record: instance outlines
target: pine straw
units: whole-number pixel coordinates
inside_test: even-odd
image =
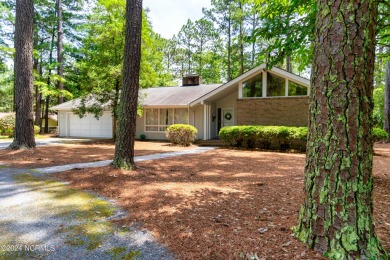
[[[308,250],[305,245],[293,238],[291,229],[297,222],[298,211],[303,199],[302,191],[305,154],[295,154],[260,152],[220,149],[198,155],[192,155],[140,163],[138,171],[130,172],[118,170],[107,167],[94,169],[69,171],[54,176],[71,183],[74,187],[92,190],[114,199],[129,212],[128,217],[122,222],[129,225],[136,224],[152,231],[159,241],[165,244],[181,259],[242,259],[255,254],[261,259],[323,259],[320,255]],[[390,212],[388,192],[390,185],[390,178],[388,168],[390,164],[390,145],[380,145],[376,152],[381,156],[375,156],[375,217],[377,224],[377,232],[387,250],[390,250],[390,229],[389,220]]]
[[[46,146],[40,146],[33,150],[18,150],[14,151],[6,150],[0,150],[0,165],[5,165],[16,168],[35,168],[55,166],[76,163],[89,162],[105,160],[112,160],[115,148],[113,141],[109,140],[103,140],[99,141],[67,144],[54,144]],[[184,150],[192,148],[190,147],[184,147],[172,146],[166,142],[141,142],[137,141],[135,144],[135,155],[137,156]]]

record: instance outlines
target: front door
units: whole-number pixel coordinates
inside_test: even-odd
[[[222,111],[222,127],[227,126],[233,126],[235,121],[234,118],[234,108],[223,108]]]

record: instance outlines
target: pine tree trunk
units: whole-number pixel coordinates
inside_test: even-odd
[[[44,133],[49,133],[49,110],[50,100],[50,96],[47,96],[45,102],[45,118]]]
[[[227,81],[231,81],[232,77],[231,68],[231,40],[232,36],[231,23],[231,16],[230,5],[227,7],[229,8],[228,21],[228,33],[227,31],[228,36],[227,57],[227,64],[228,70]]]
[[[115,155],[113,163],[113,166],[119,168],[132,169],[136,168],[134,161],[134,147],[136,124],[137,108],[139,84],[140,63],[141,55],[141,40],[142,18],[142,0],[127,0],[126,9],[126,29],[124,55],[123,76],[123,86],[122,88],[119,109],[117,136],[115,148]]]
[[[256,43],[255,39],[252,43],[251,60],[251,68],[253,68],[255,63],[256,49],[255,50]],[[256,28],[257,23],[256,20],[256,12],[254,12],[253,15],[252,20],[253,18],[252,23],[252,31],[253,33]]]
[[[17,0],[16,5],[15,43],[15,96],[16,120],[15,127],[15,136],[13,141],[9,147],[11,149],[34,149],[36,145],[34,137],[33,97],[33,21],[34,11],[33,0]]]
[[[35,117],[34,124],[39,127],[40,127],[41,121],[41,94],[38,86],[36,86],[35,89]],[[38,57],[34,57],[34,62],[33,69],[39,76],[40,74],[40,65]],[[37,49],[38,41],[38,30],[35,29],[34,32],[34,49]],[[34,26],[36,26],[35,21],[34,22]]]
[[[291,57],[289,54],[286,58],[286,71],[291,72],[292,72],[292,70]]]
[[[371,134],[373,101],[372,97],[375,53],[375,23],[377,15],[377,9],[375,0],[336,1],[332,2],[321,0],[317,2],[316,38],[315,37],[311,84],[309,131],[305,172],[304,199],[299,218],[299,223],[295,230],[296,236],[311,248],[333,259],[385,259],[385,253],[375,233],[373,214],[373,180],[372,176],[373,154],[373,143]]]
[[[57,29],[58,29],[57,50],[58,74],[62,80],[64,75],[63,60],[63,28],[62,7],[62,0],[57,0],[57,7],[58,21],[58,25]],[[60,80],[58,83],[58,90],[61,91],[64,89],[63,82]],[[61,92],[58,98],[58,104],[63,104],[64,100]]]
[[[244,27],[243,22],[244,24],[243,18],[244,20],[242,4],[243,3],[239,2],[240,15],[239,28],[239,38],[240,44],[239,42],[240,48],[240,75],[244,74],[244,36],[244,31],[243,33],[244,28],[242,27]]]
[[[385,117],[384,125],[384,129],[389,135],[387,142],[390,142],[390,63],[388,60],[386,63],[385,82],[385,98],[384,103],[385,109],[384,113]]]

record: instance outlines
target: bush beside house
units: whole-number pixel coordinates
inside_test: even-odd
[[[14,138],[15,119],[15,114],[10,114],[1,118],[0,119],[0,135],[5,135],[12,138],[13,136]],[[39,134],[40,132],[40,127],[34,125],[34,134]]]
[[[15,124],[15,116],[14,114],[10,114],[0,118],[0,135],[6,135],[12,137],[13,137],[13,135]]]
[[[191,144],[195,141],[195,138],[198,131],[197,130],[194,126],[183,124],[176,124],[169,126],[166,131],[166,136],[171,143],[177,145],[189,146]]]
[[[226,142],[231,146],[253,148],[258,147],[264,149],[275,149],[286,150],[292,148],[304,151],[306,148],[306,144],[308,131],[308,127],[298,127],[276,126],[227,126],[229,127],[224,127],[220,130],[219,135],[220,139]],[[386,140],[388,135],[384,130],[378,128],[374,128],[372,133],[373,135],[373,140],[377,142]]]

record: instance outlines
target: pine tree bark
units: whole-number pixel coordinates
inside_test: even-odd
[[[57,5],[58,25],[57,30],[58,35],[57,44],[57,58],[58,66],[57,70],[60,77],[62,79],[64,75],[63,58],[63,21],[62,4],[62,0],[57,0]],[[60,80],[58,83],[58,89],[60,92],[64,89],[64,86],[62,81]],[[58,99],[58,104],[63,104],[64,100],[61,92],[59,96]]]
[[[136,124],[137,108],[139,84],[139,80],[141,53],[141,41],[142,19],[142,0],[127,0],[126,9],[126,29],[124,53],[123,78],[123,83],[119,107],[118,125],[113,166],[118,168],[133,169],[137,168],[134,162],[134,147]]]
[[[245,71],[244,64],[244,59],[245,61],[244,52],[244,18],[242,4],[243,3],[239,2],[239,10],[240,14],[239,27],[239,37],[240,55],[240,75],[244,74],[244,69]]]
[[[34,137],[33,97],[33,21],[34,11],[33,0],[16,0],[16,7],[15,40],[15,106],[16,112],[15,135],[14,139],[8,149],[34,149],[36,145]]]
[[[34,124],[39,127],[41,126],[41,94],[38,86],[36,86],[35,89],[35,117]],[[34,57],[34,59],[33,70],[36,71],[37,74],[41,76],[41,72],[40,65],[38,57]],[[38,41],[38,34],[36,28],[34,31],[34,49],[37,49]],[[35,25],[35,20],[34,23]]]
[[[291,57],[289,54],[286,58],[286,71],[291,72],[292,72],[292,70]]]
[[[304,199],[299,218],[299,223],[295,230],[296,236],[310,247],[330,258],[337,259],[388,259],[375,233],[373,217],[373,180],[372,176],[373,154],[373,143],[371,134],[372,124],[374,63],[375,57],[375,23],[377,15],[376,0],[334,1],[317,0],[316,35],[315,39],[311,83],[309,131],[305,172]]]
[[[228,38],[227,55],[227,70],[228,68],[227,75],[227,81],[231,81],[232,77],[231,68],[231,52],[232,46],[231,48],[232,36],[232,23],[230,5],[229,3],[228,10],[228,26],[227,33]]]
[[[389,135],[389,137],[386,142],[390,142],[390,63],[388,60],[386,63],[385,82],[385,94],[384,107],[385,105],[384,112],[384,129]]]

